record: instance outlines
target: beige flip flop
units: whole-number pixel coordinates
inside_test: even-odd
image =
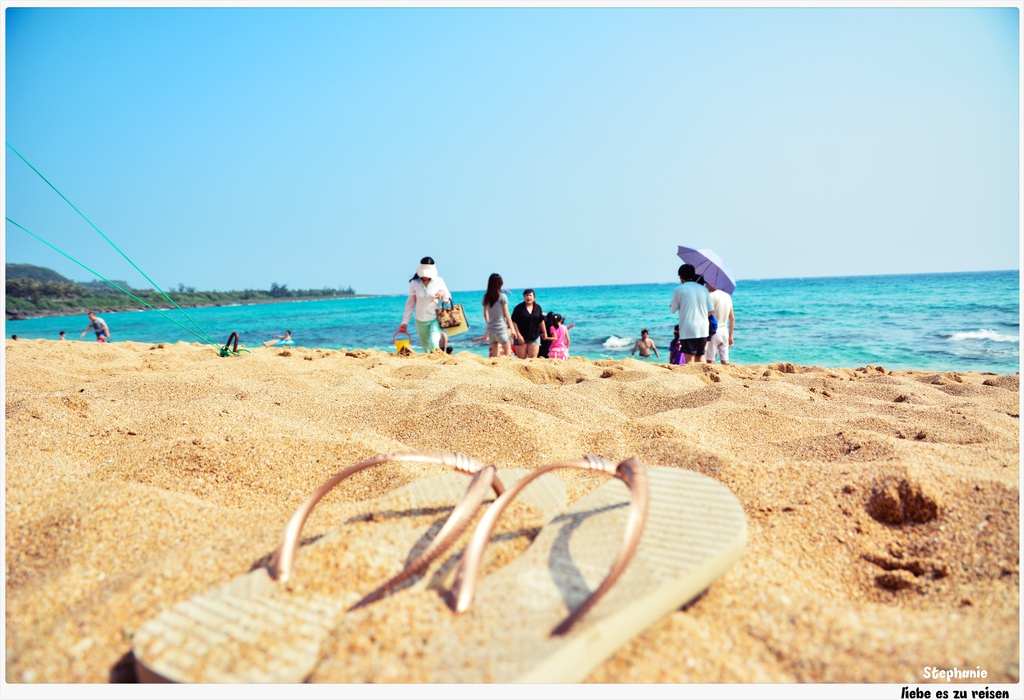
[[[304,681],[319,662],[323,643],[346,615],[365,608],[387,610],[392,592],[411,585],[415,577],[440,560],[472,522],[488,494],[505,491],[495,467],[454,452],[405,452],[380,455],[342,471],[312,493],[294,514],[269,565],[258,568],[233,581],[171,607],[141,626],[133,638],[133,651],[140,682],[224,682],[291,683]],[[446,465],[473,477],[467,489],[465,477],[454,474],[418,480],[371,502],[353,504],[344,526],[299,549],[301,529],[318,501],[339,483],[362,469],[389,462],[416,462]],[[555,479],[546,488],[532,489],[528,501],[543,522],[565,505],[565,486]],[[341,588],[341,581],[355,577],[371,582],[387,580],[369,592]],[[500,472],[507,479],[525,477],[525,469]],[[451,512],[438,531],[438,520],[449,508]],[[387,578],[404,561],[404,569]],[[296,554],[303,553],[297,566]]]
[[[463,554],[448,606],[432,590],[405,591],[387,611],[371,605],[349,614],[333,633],[327,654],[310,680],[328,682],[522,682],[533,683],[578,682],[622,645],[656,621],[701,594],[739,558],[746,543],[746,521],[741,505],[728,489],[712,479],[680,468],[646,468],[634,458],[616,466],[597,457],[544,466],[507,490],[484,514]],[[527,550],[518,559],[476,583],[475,569],[502,513],[524,486],[548,471],[569,467],[599,469],[615,476],[548,522]],[[356,641],[370,630],[381,630],[380,640],[370,649]],[[449,604],[464,612],[456,616]]]

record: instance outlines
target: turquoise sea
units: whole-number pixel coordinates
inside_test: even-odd
[[[786,279],[740,280],[733,296],[736,319],[735,341],[730,360],[741,365],[778,362],[850,368],[871,364],[892,368],[1014,373],[1020,370],[1019,271],[1015,271]],[[185,311],[221,344],[235,331],[252,347],[289,328],[299,347],[393,350],[392,338],[404,310],[405,294],[393,296],[190,309]],[[536,288],[537,301],[545,311],[556,311],[576,326],[571,331],[571,353],[595,359],[627,357],[641,329],[646,327],[665,356],[676,320],[668,310],[674,283],[656,284]],[[102,314],[117,341],[129,340],[152,343],[194,342],[196,338],[153,311]],[[84,315],[6,322],[6,336],[57,339],[61,329],[74,341],[88,322]],[[452,293],[456,303],[464,303],[472,330],[452,339],[455,351],[468,350],[486,356],[487,346],[469,341],[482,334],[482,290]],[[511,303],[521,301],[521,289],[512,289]],[[166,312],[188,326],[179,311]]]

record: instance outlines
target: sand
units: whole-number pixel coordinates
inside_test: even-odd
[[[240,358],[222,358],[206,345],[6,341],[6,673],[8,682],[121,682],[134,680],[133,632],[164,608],[267,562],[288,517],[305,495],[337,471],[382,452],[405,449],[455,450],[505,468],[526,468],[588,454],[698,471],[733,490],[747,515],[749,539],[744,556],[699,599],[661,619],[590,672],[588,682],[729,683],[851,682],[925,683],[925,667],[986,670],[979,683],[1016,683],[1019,678],[1019,377],[970,372],[890,371],[880,367],[833,369],[790,365],[672,367],[632,360],[491,360],[467,353],[405,357],[380,352],[261,347]],[[444,468],[389,464],[360,474],[338,488],[308,525],[312,532],[331,528],[331,514]],[[602,477],[560,471],[572,501],[601,483]],[[342,649],[328,646],[316,682],[345,682],[332,669]],[[340,583],[365,592],[373,588],[355,572],[339,572]],[[525,548],[537,528],[519,530]]]

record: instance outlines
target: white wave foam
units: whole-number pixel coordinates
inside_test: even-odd
[[[984,340],[990,340],[994,342],[1008,342],[1019,343],[1019,337],[999,333],[993,330],[979,329],[978,331],[954,333],[950,338],[953,341],[959,341],[975,339]]]
[[[622,348],[631,346],[634,342],[634,340],[629,338],[620,338],[613,335],[603,342],[603,347],[608,348]]]

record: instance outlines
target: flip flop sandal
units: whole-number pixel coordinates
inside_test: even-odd
[[[463,553],[448,603],[463,613],[456,616],[432,591],[421,590],[403,596],[402,604],[386,612],[370,607],[351,614],[334,634],[329,655],[321,663],[311,680],[329,682],[524,682],[533,683],[578,682],[617,649],[653,623],[701,594],[739,558],[746,543],[746,520],[741,505],[727,488],[710,478],[678,468],[645,468],[635,457],[616,466],[600,458],[591,457],[543,466],[510,488],[486,510]],[[527,550],[512,563],[476,582],[481,557],[499,518],[526,485],[547,472],[567,468],[597,469],[615,476],[547,523]],[[352,653],[354,635],[387,624],[396,640],[377,641],[371,653]]]
[[[492,490],[499,495],[505,490],[495,467],[458,453],[432,452],[402,452],[379,455],[336,474],[307,497],[288,522],[280,544],[267,566],[260,567],[226,584],[173,606],[141,626],[133,638],[133,651],[140,682],[302,682],[319,662],[322,642],[350,610],[388,605],[384,596],[413,583],[412,579],[438,561],[473,521],[483,501]],[[371,502],[353,504],[346,525],[302,548],[304,563],[295,572],[302,528],[314,507],[334,487],[362,469],[390,462],[413,462],[446,465],[472,477],[467,489],[464,478],[454,474],[418,480]],[[565,504],[565,488],[560,482],[545,490],[533,490],[531,504],[547,518]],[[339,588],[343,582],[336,572],[349,570],[343,579],[380,580],[405,557],[405,567],[367,595]],[[433,536],[438,515],[456,504],[439,531]],[[372,537],[359,539],[357,530],[369,522],[375,529]],[[510,469],[514,477],[528,472]]]

